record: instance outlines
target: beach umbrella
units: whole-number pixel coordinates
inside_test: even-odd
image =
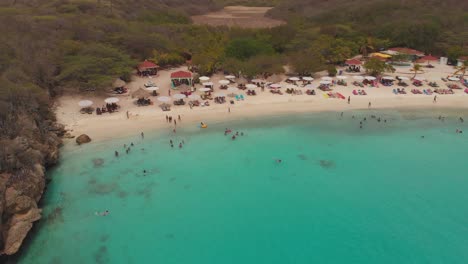
[[[372,81],[372,80],[376,80],[376,78],[372,76],[365,76],[365,79]]]
[[[157,100],[161,102],[168,102],[172,99],[170,97],[164,96],[161,96],[157,97]]]
[[[254,83],[265,83],[265,80],[261,79],[252,79],[251,82]]]
[[[253,89],[257,88],[257,85],[253,84],[247,84],[246,87],[248,89]]]
[[[186,95],[182,94],[178,93],[180,94],[174,94],[172,97],[177,100],[178,100],[186,98]]]
[[[353,76],[354,79],[358,80],[362,80],[365,78],[362,76]]]
[[[197,89],[202,92],[206,92],[211,91],[211,90],[212,89],[208,88],[202,87],[204,88]]]
[[[146,87],[145,90],[150,91],[155,91],[159,90],[159,87],[154,86],[152,87]]]
[[[294,81],[298,81],[301,79],[297,77],[290,77],[289,80]]]
[[[226,75],[225,78],[228,79],[235,79],[235,76],[233,75]]]
[[[216,97],[225,97],[226,96],[225,93],[221,92],[218,92],[213,95]]]
[[[227,80],[221,80],[220,79],[219,84],[224,85],[228,85],[230,82]]]
[[[132,93],[132,97],[134,98],[136,97],[140,98],[141,97],[145,97],[149,96],[148,91],[144,90],[143,88],[139,88],[138,90]]]
[[[385,76],[383,77],[382,78],[382,79],[387,80],[395,80],[395,78],[391,76]]]
[[[308,81],[312,81],[315,79],[311,77],[302,77],[303,80]]]
[[[240,77],[236,82],[239,84],[247,84],[248,83],[247,79],[246,79],[242,77]]]
[[[199,100],[201,98],[200,95],[196,94],[192,94],[187,97],[191,100]]]
[[[204,86],[213,86],[214,85],[213,82],[205,82],[201,84]]]
[[[210,80],[210,77],[204,76],[199,77],[199,80],[202,81],[206,81]]]
[[[320,81],[320,84],[327,85],[331,84],[331,82],[326,80],[322,80],[324,81]]]
[[[418,76],[413,79],[420,81],[424,81],[427,79],[421,76]]]
[[[286,85],[286,88],[289,89],[294,89],[298,88],[298,86],[291,84]]]
[[[409,78],[404,76],[399,76],[398,78],[401,80],[409,80]]]
[[[309,89],[313,89],[314,88],[312,84],[308,84],[304,86],[304,88]]]
[[[272,84],[268,86],[271,88],[281,88],[281,85],[279,84]]]
[[[453,81],[460,81],[460,79],[456,77],[455,77],[451,76],[453,77],[448,77],[448,80]]]
[[[347,79],[347,76],[338,76],[335,78],[340,79],[342,80]]]
[[[118,78],[114,81],[113,86],[114,87],[122,87],[126,85],[126,83],[122,80],[119,78]]]
[[[83,101],[79,101],[78,104],[79,106],[84,108],[87,107],[91,107],[89,106],[93,105],[93,101],[89,100],[81,100]]]
[[[227,91],[231,93],[236,93],[239,89],[236,87],[228,87]]]
[[[103,101],[106,103],[110,103],[108,104],[115,103],[119,102],[119,98],[115,97],[108,97],[110,98],[107,98]]]
[[[274,83],[281,82],[282,80],[282,78],[278,75],[275,74],[270,76],[267,79],[267,81]]]
[[[321,78],[321,80],[326,81],[332,81],[333,79],[331,77],[325,76]]]

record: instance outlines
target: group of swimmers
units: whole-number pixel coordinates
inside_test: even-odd
[[[183,146],[185,143],[183,139],[179,144],[179,149],[183,148]],[[171,138],[169,142],[171,147],[172,149],[174,147],[174,143],[172,139]]]
[[[464,132],[460,129],[456,129],[456,134],[461,134]],[[445,117],[441,116],[439,116],[438,119],[443,122],[445,121]],[[464,123],[464,119],[461,117],[458,118],[458,119],[460,123]]]
[[[237,130],[232,136],[231,139],[234,140],[239,136],[244,136],[244,133],[242,132],[239,133]],[[224,134],[225,136],[232,133],[232,130],[227,128],[226,127]]]

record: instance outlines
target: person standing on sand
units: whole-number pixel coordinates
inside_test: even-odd
[[[129,118],[129,111],[126,111],[126,116],[128,120]]]
[[[231,111],[229,106],[228,109],[228,113],[232,112]]]
[[[368,108],[371,108],[371,102],[368,103]]]
[[[141,136],[143,140],[144,138],[144,132],[141,132]]]
[[[178,120],[181,121],[181,117],[182,116],[178,115]]]
[[[171,96],[171,90],[169,90],[168,93],[169,96]]]
[[[436,103],[437,101],[437,95],[435,95],[433,101],[433,103]]]
[[[174,119],[174,120],[174,124],[176,127],[177,123],[176,119]]]
[[[348,96],[348,104],[350,104],[350,96]]]
[[[166,117],[166,122],[169,122],[169,118],[167,114]]]

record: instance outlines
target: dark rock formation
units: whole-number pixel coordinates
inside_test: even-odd
[[[87,135],[85,134],[83,134],[79,136],[76,139],[76,143],[79,145],[91,142],[91,138]]]

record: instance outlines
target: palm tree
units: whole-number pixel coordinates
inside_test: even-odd
[[[373,51],[374,49],[373,39],[371,37],[367,37],[363,42],[361,46],[360,47],[360,51],[363,56],[363,57],[367,57],[369,53]]]
[[[414,76],[411,78],[414,79],[418,73],[423,72],[422,70],[422,66],[419,64],[416,63],[412,66],[414,67],[410,70],[413,71],[414,71]]]
[[[467,70],[468,64],[468,60],[464,60],[461,66],[457,66],[456,69],[457,69],[456,71],[453,75],[461,74],[462,79],[465,75]]]

